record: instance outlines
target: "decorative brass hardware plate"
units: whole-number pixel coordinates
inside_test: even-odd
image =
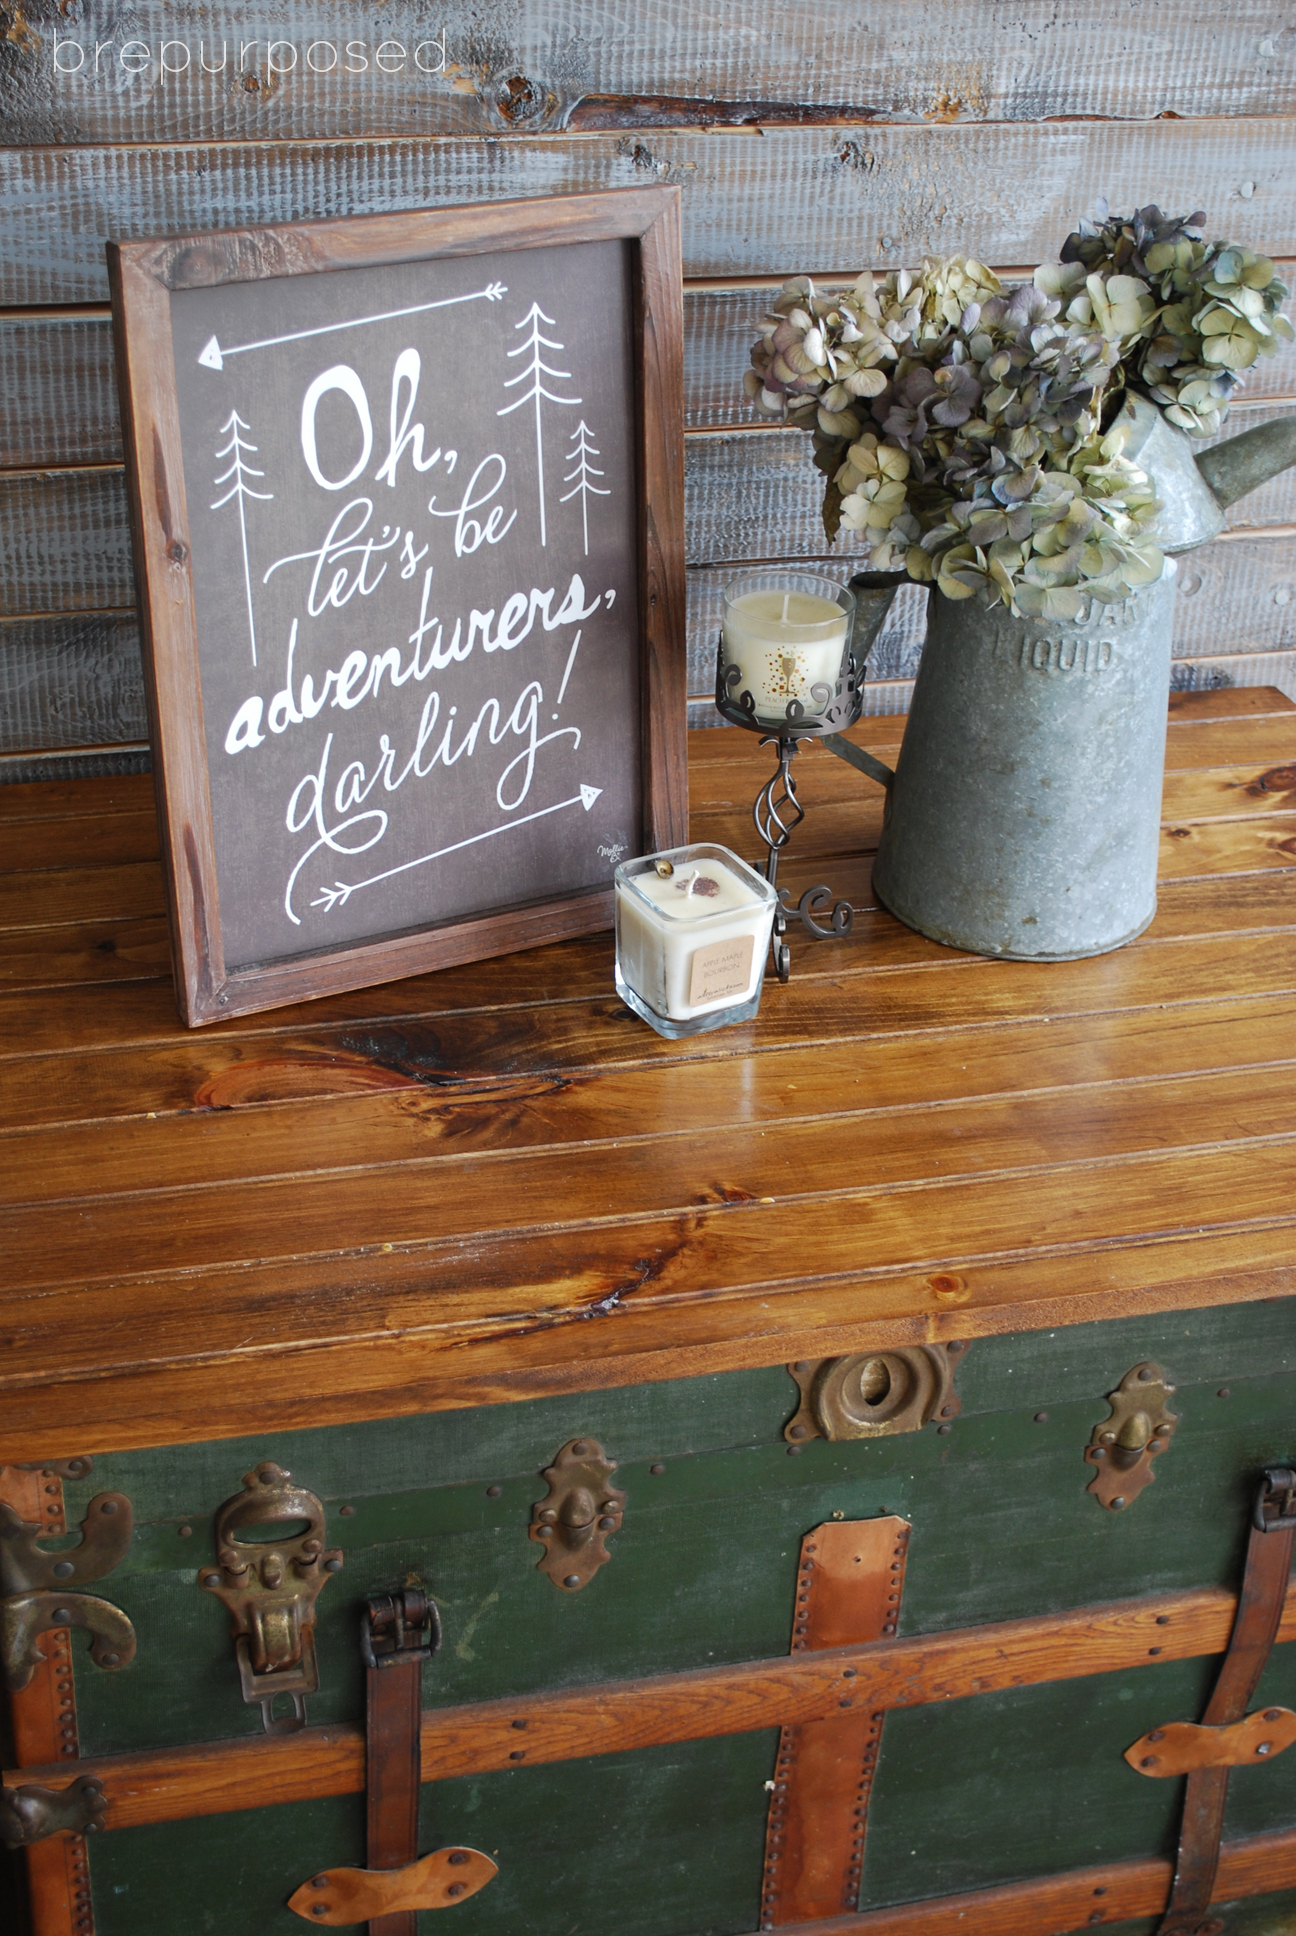
[[[918,1431],[935,1418],[949,1422],[962,1409],[952,1382],[965,1345],[955,1343],[909,1347],[810,1361],[799,1361],[787,1367],[802,1393],[799,1407],[784,1429],[784,1437],[793,1444],[820,1436],[831,1441],[867,1439]]]
[[[1124,1759],[1137,1772],[1152,1779],[1185,1775],[1197,1769],[1251,1766],[1278,1756],[1296,1741],[1296,1711],[1273,1706],[1226,1727],[1175,1722],[1150,1730],[1125,1752]]]
[[[129,1499],[118,1493],[103,1493],[91,1500],[82,1524],[82,1543],[69,1550],[48,1552],[37,1543],[50,1529],[26,1520],[9,1504],[0,1501],[0,1666],[6,1686],[14,1693],[26,1687],[44,1656],[36,1642],[46,1632],[75,1627],[92,1633],[91,1655],[97,1665],[110,1670],[129,1664],[136,1651],[135,1633],[127,1616],[108,1602],[76,1589],[109,1574],[126,1554],[133,1532],[133,1512]]]
[[[1173,1436],[1179,1418],[1168,1409],[1168,1401],[1175,1389],[1159,1366],[1149,1361],[1131,1368],[1108,1398],[1110,1417],[1095,1427],[1083,1457],[1097,1472],[1087,1489],[1107,1510],[1124,1510],[1155,1477],[1151,1461],[1166,1448]]]
[[[610,1557],[605,1537],[621,1528],[627,1495],[609,1484],[617,1465],[607,1459],[599,1442],[591,1438],[579,1438],[563,1446],[543,1476],[551,1487],[548,1496],[533,1507],[529,1537],[546,1548],[537,1566],[565,1591],[576,1591],[583,1587]]]
[[[325,1926],[350,1925],[401,1912],[414,1912],[452,1907],[480,1891],[498,1872],[498,1864],[477,1849],[443,1848],[399,1870],[334,1869],[315,1876],[296,1890],[286,1905],[306,1920]]]
[[[250,1704],[260,1704],[266,1733],[290,1732],[306,1724],[305,1696],[319,1688],[314,1642],[315,1602],[327,1579],[344,1565],[342,1551],[323,1549],[327,1516],[317,1495],[292,1483],[291,1475],[268,1460],[243,1477],[244,1492],[225,1500],[214,1518],[218,1566],[201,1568],[198,1584],[221,1600],[230,1613],[243,1698]],[[293,1714],[276,1718],[273,1705],[281,1694],[292,1698]],[[255,1529],[269,1529],[266,1537],[246,1537]]]
[[[93,1469],[93,1460],[87,1456],[36,1462],[17,1462],[10,1469],[29,1472],[40,1472],[43,1477],[78,1480],[86,1478]],[[7,1469],[0,1465],[0,1470]]]
[[[66,1788],[57,1791],[36,1785],[0,1789],[0,1843],[11,1849],[26,1847],[60,1832],[87,1833],[97,1830],[108,1804],[100,1782],[90,1777],[83,1777]]]

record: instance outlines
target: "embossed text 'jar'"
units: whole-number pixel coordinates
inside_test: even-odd
[[[1102,953],[1132,939],[1153,920],[1156,884],[1176,570],[1169,558],[1162,579],[1116,604],[1090,603],[1075,620],[1018,617],[980,596],[956,603],[932,590],[926,639],[873,876],[877,896],[901,921],[940,941],[986,955],[1047,960]]]

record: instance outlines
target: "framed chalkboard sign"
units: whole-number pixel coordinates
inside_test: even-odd
[[[110,260],[155,765],[181,1014],[189,1026],[610,926],[612,870],[623,857],[686,839],[681,313],[678,190],[655,187],[110,245]]]

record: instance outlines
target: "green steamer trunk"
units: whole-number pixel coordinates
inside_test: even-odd
[[[1293,1457],[1296,1336],[1288,1303],[1274,1301],[979,1340],[955,1357],[953,1412],[891,1437],[787,1440],[798,1386],[782,1367],[407,1418],[106,1456],[63,1486],[69,1528],[107,1491],[131,1501],[135,1530],[126,1557],[91,1589],[130,1616],[138,1642],[134,1660],[112,1672],[94,1666],[82,1634],[72,1633],[78,1770],[103,1779],[109,1799],[102,1830],[87,1837],[92,1925],[36,1908],[37,1936],[91,1925],[96,1936],[292,1936],[303,1924],[287,1900],[317,1873],[367,1865],[363,1762],[350,1790],[283,1799],[270,1761],[243,1791],[119,1827],[122,1756],[156,1784],[177,1751],[211,1743],[210,1759],[267,1741],[260,1707],[243,1700],[226,1608],[199,1583],[215,1563],[214,1516],[250,1471],[274,1462],[325,1504],[328,1547],[344,1557],[317,1597],[318,1682],[298,1744],[363,1728],[366,1690],[359,1635],[367,1597],[421,1585],[440,1612],[442,1646],[421,1668],[423,1713],[544,1697],[544,1714],[635,1681],[787,1659],[797,1625],[802,1541],[819,1527],[884,1519],[910,1526],[894,1644],[1010,1622],[1048,1623],[1074,1609],[1238,1587],[1257,1474]],[[998,1890],[961,1928],[1044,1931],[1103,1924],[1131,1935],[1158,1928],[1158,1914],[1118,1920],[1120,1865],[1174,1860],[1185,1781],[1144,1777],[1122,1756],[1147,1731],[1202,1715],[1219,1668],[1219,1637],[1207,1651],[1116,1648],[1109,1670],[1076,1672],[1056,1650],[1046,1674],[1013,1673],[962,1697],[889,1701],[866,1816],[857,1901],[862,1930],[918,1929],[903,1906]],[[782,1714],[767,1703],[768,1723],[723,1732],[705,1703],[668,1738],[594,1755],[574,1740],[562,1759],[536,1761],[535,1710],[507,1764],[442,1775],[425,1751],[417,1854],[460,1846],[489,1856],[499,1874],[452,1910],[458,1936],[747,1936],[771,1921],[761,1893]],[[575,1591],[540,1570],[548,1551],[528,1533],[560,1447],[594,1439],[626,1500],[603,1564]],[[1151,1361],[1172,1385],[1173,1433],[1149,1483],[1121,1510],[1104,1509],[1084,1453],[1127,1372]],[[1225,1845],[1288,1829],[1296,1819],[1296,1754],[1237,1769],[1228,1786]],[[1292,1852],[1216,1917],[1249,1936],[1296,1929]],[[1012,1888],[1098,1867],[1118,1880],[1070,1923]],[[1296,1649],[1275,1646],[1250,1708],[1296,1706]],[[420,1936],[448,1926],[422,1910]]]

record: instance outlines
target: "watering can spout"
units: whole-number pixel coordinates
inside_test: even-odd
[[[1296,462],[1296,413],[1253,428],[1218,445],[1196,458],[1197,469],[1221,508],[1225,509]]]

